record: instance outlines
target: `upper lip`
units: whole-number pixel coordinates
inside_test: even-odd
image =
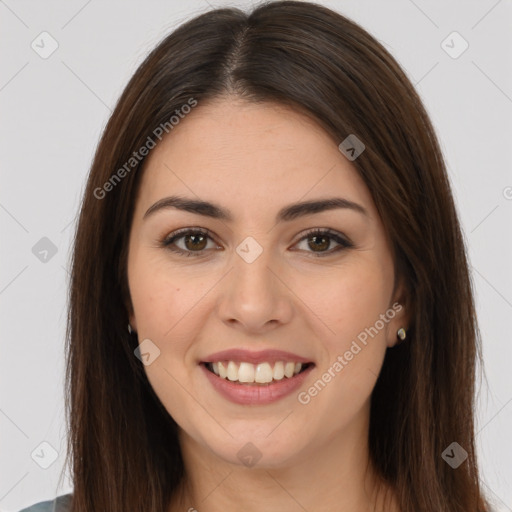
[[[228,349],[209,355],[203,362],[236,361],[248,362],[254,364],[265,362],[274,363],[280,361],[290,361],[304,363],[308,363],[312,362],[311,359],[308,359],[293,353],[280,350],[270,349],[258,351],[254,351],[242,349]]]

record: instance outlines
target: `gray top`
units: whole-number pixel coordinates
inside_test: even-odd
[[[27,508],[20,510],[20,512],[68,512],[72,497],[72,493],[71,493],[57,497],[53,500],[46,501],[37,503],[32,505]]]

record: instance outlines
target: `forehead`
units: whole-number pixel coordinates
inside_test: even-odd
[[[265,204],[277,206],[302,199],[306,200],[328,195],[339,195],[364,204],[373,216],[374,212],[371,194],[353,166],[339,150],[338,145],[324,129],[309,117],[286,106],[272,103],[257,104],[241,101],[220,100],[197,106],[176,125],[149,154],[145,163],[139,196],[143,203],[157,200],[169,193],[181,193],[228,203],[236,210],[237,204],[246,210],[253,207],[253,213]]]

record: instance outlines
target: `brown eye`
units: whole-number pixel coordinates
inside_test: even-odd
[[[213,242],[213,241],[208,231],[200,229],[185,229],[180,231],[173,233],[162,242],[162,245],[172,251],[185,256],[199,256],[204,255],[209,240]],[[213,248],[217,246],[214,243]]]
[[[312,253],[312,256],[318,257],[327,256],[345,249],[353,247],[353,245],[350,241],[339,234],[330,230],[324,230],[314,229],[306,234],[299,242],[300,243],[307,240],[307,249],[303,249],[307,252]],[[338,244],[333,249],[328,250],[334,240],[335,244]]]
[[[189,250],[201,250],[206,247],[207,237],[201,234],[192,234],[190,235],[186,235],[183,237],[185,247]]]
[[[324,236],[311,236],[307,239],[309,240],[308,245],[312,250],[316,251],[317,249],[321,251],[328,249],[330,244],[330,240],[328,236],[322,235]]]

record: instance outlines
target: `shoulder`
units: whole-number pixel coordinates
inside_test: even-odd
[[[71,504],[72,494],[71,493],[57,497],[53,500],[46,501],[37,503],[30,506],[19,511],[20,512],[68,512]]]

